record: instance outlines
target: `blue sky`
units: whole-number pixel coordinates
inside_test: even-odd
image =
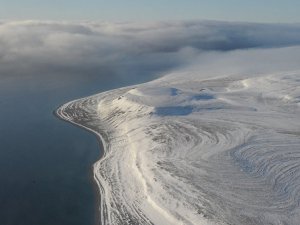
[[[300,0],[204,0],[126,0],[111,0],[107,1],[101,0],[36,0],[0,0],[0,19],[32,19],[55,20],[97,20],[101,21],[105,20],[112,21],[142,21],[175,20],[206,19],[213,20],[243,21],[260,22],[300,22]]]

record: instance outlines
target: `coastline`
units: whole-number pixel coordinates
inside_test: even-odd
[[[101,217],[101,198],[102,200],[101,191],[101,185],[98,180],[96,174],[95,168],[95,164],[104,156],[105,152],[105,144],[104,140],[100,134],[93,130],[80,124],[70,120],[66,119],[63,115],[59,113],[59,109],[66,104],[61,104],[63,105],[58,106],[52,113],[55,117],[62,121],[67,122],[78,128],[80,128],[90,133],[96,137],[98,144],[100,153],[99,158],[95,160],[95,161],[90,167],[89,177],[92,181],[94,193],[95,193],[96,197],[95,202],[96,200],[95,215],[95,225],[100,225],[102,224]]]
[[[286,219],[290,209],[297,210],[292,201],[278,201],[278,199],[295,198],[293,188],[297,183],[292,176],[286,176],[288,186],[292,190],[284,197],[281,191],[283,187],[271,181],[283,178],[282,163],[277,169],[277,156],[289,165],[295,163],[291,158],[286,162],[282,150],[282,144],[290,155],[297,155],[299,140],[290,134],[298,130],[297,88],[293,82],[298,82],[296,74],[286,72],[282,74],[260,74],[250,78],[242,75],[204,79],[192,74],[186,79],[167,77],[138,86],[116,89],[66,103],[57,109],[56,113],[60,118],[95,134],[101,142],[104,150],[102,157],[93,165],[94,179],[98,186],[100,195],[99,204],[101,223],[106,224],[155,224],[159,225],[192,224],[224,225],[232,221],[236,224],[241,224],[247,215],[249,219],[246,224],[253,224],[259,220],[264,224],[278,218],[291,224],[298,219],[297,215],[291,219]],[[270,210],[274,202],[282,209],[279,214],[276,210]],[[273,167],[262,174],[260,168]],[[261,208],[268,210],[268,218]],[[267,148],[271,143],[274,149]],[[281,107],[285,105],[285,112]],[[294,173],[300,174],[300,170]]]
[[[93,168],[93,177],[94,187],[97,191],[98,198],[96,201],[98,212],[95,216],[96,220],[96,225],[108,225],[113,224],[111,214],[110,216],[112,205],[107,203],[107,198],[111,197],[110,193],[108,197],[107,194],[110,190],[107,184],[107,176],[105,179],[99,171],[102,163],[106,160],[107,153],[111,151],[112,143],[113,145],[111,138],[115,138],[115,136],[111,134],[110,126],[106,127],[108,125],[106,120],[102,118],[98,120],[97,127],[93,127],[87,122],[93,121],[95,114],[93,113],[97,113],[97,109],[94,107],[96,102],[97,102],[96,106],[102,98],[106,100],[110,96],[113,91],[113,97],[121,95],[129,90],[135,89],[138,86],[134,85],[130,85],[132,86],[123,87],[103,92],[89,96],[73,100],[63,104],[57,107],[53,112],[56,117],[61,120],[83,129],[95,135],[98,141],[101,147],[102,145],[103,151],[98,160],[96,160],[92,166]],[[91,121],[83,121],[82,118],[87,119]],[[150,222],[147,218],[145,221]],[[88,106],[93,106],[91,108]],[[86,115],[82,115],[86,113]]]

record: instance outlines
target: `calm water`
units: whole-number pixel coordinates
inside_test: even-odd
[[[118,82],[106,80],[104,84],[100,78],[92,79],[65,77],[63,83],[60,79],[44,78],[11,79],[0,82],[0,177],[1,181],[0,192],[0,225],[91,225],[95,223],[97,209],[96,205],[97,193],[91,176],[92,164],[99,158],[102,151],[94,135],[56,118],[53,114],[53,110],[63,103],[76,98],[128,84],[134,82]]]

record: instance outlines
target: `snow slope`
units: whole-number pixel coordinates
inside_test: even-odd
[[[195,72],[181,71],[145,84],[113,90],[70,102],[59,108],[58,113],[62,118],[91,130],[101,137],[105,147],[105,155],[94,166],[95,177],[101,191],[101,216],[103,224],[154,224],[161,225],[186,224],[213,225],[218,224],[239,225],[280,224],[299,225],[300,213],[300,71],[255,74],[250,76],[242,74],[211,77]]]

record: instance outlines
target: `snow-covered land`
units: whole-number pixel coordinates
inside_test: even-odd
[[[187,224],[212,225],[216,224],[245,225],[271,224],[278,225],[299,225],[300,215],[300,70],[286,70],[272,72],[258,71],[252,74],[242,72],[207,75],[202,71],[183,69],[151,82],[139,85],[117,89],[67,103],[58,110],[58,114],[64,119],[89,129],[100,136],[106,149],[104,155],[94,166],[94,173],[101,192],[101,223],[109,225],[127,224],[142,225],[147,224],[164,225]]]

